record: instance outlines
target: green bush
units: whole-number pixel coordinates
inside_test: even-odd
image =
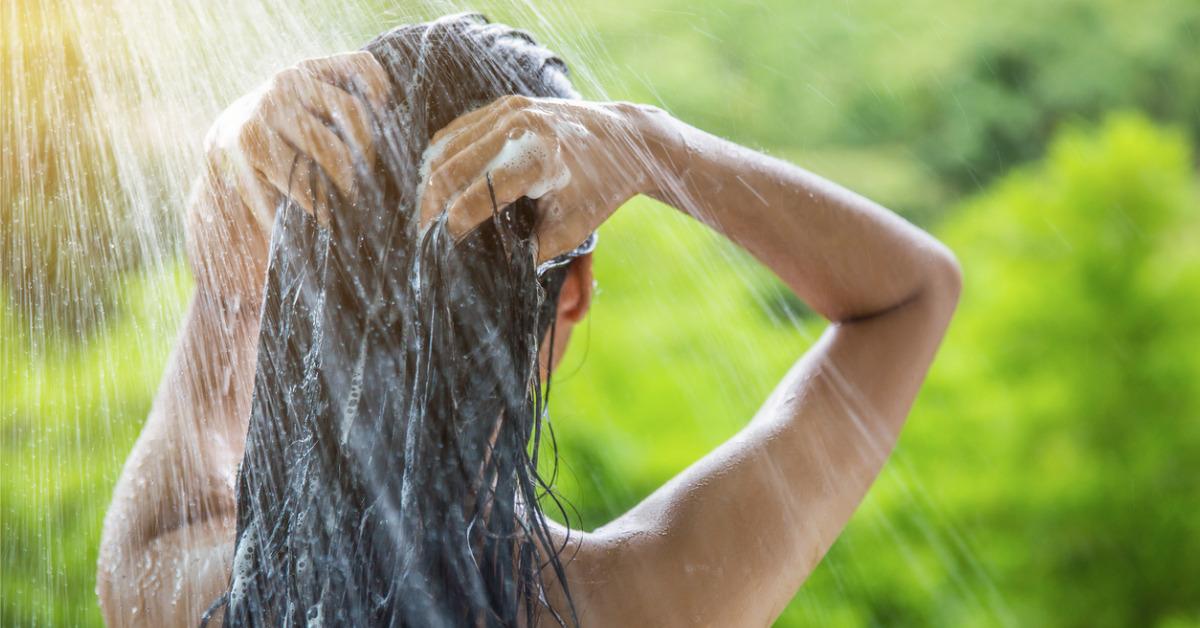
[[[914,143],[918,157],[935,172],[941,182],[961,192],[974,190],[1015,165],[1040,156],[1061,126],[1080,120],[1099,121],[1107,111],[1133,107],[1160,120],[1183,125],[1193,142],[1200,138],[1200,64],[1184,61],[1200,56],[1200,4],[1160,0],[1138,3],[1071,0],[1051,3],[1021,3],[998,13],[995,24],[981,24],[977,39],[952,70],[920,85],[898,103],[897,109],[915,108],[908,125],[883,131],[883,135]],[[906,120],[885,110],[875,114],[883,120]],[[866,93],[861,102],[881,102]]]
[[[147,414],[174,339],[175,328],[190,290],[190,279],[181,264],[175,269],[124,278],[114,323],[83,342],[28,334],[28,326],[0,294],[0,466],[0,539],[0,626],[61,626],[101,624],[94,589],[96,559],[102,520],[118,475]]]
[[[1200,484],[1188,467],[1200,454],[1200,362],[1194,349],[1200,346],[1200,251],[1193,244],[1200,222],[1191,156],[1184,133],[1157,129],[1136,116],[1115,116],[1095,134],[1072,130],[1055,143],[1045,163],[1010,176],[959,212],[943,232],[960,257],[969,278],[961,312],[921,410],[930,418],[915,423],[910,444],[929,433],[954,431],[965,438],[938,448],[912,447],[929,477],[962,478],[942,485],[979,545],[979,559],[988,566],[1019,616],[1044,625],[1148,625],[1179,615],[1200,617]]]

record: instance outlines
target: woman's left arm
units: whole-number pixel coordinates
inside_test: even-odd
[[[591,533],[574,536],[567,578],[581,618],[595,625],[767,625],[779,614],[840,533],[889,455],[955,308],[962,279],[953,254],[929,235],[876,204],[804,170],[695,129],[654,108],[622,103],[582,103],[513,97],[462,117],[436,137],[446,150],[433,159],[422,209],[426,222],[443,215],[453,234],[465,231],[491,214],[484,173],[490,173],[501,204],[533,191],[543,197],[538,257],[545,259],[572,248],[635,193],[649,194],[699,219],[749,251],[831,324],[823,336],[794,366],[746,428],[616,520]],[[525,150],[526,160],[504,160]]]
[[[606,583],[588,587],[594,607],[608,607],[621,597],[644,602],[637,615],[667,624],[768,625],[777,617],[843,530],[890,454],[956,307],[962,274],[952,253],[934,238],[879,205],[794,165],[752,151],[653,112],[651,146],[659,146],[659,169],[669,174],[654,178],[646,192],[702,221],[743,247],[779,276],[806,303],[831,323],[818,342],[800,358],[746,427],[617,520],[584,538],[590,561],[580,565],[581,580]],[[688,618],[661,614],[669,606],[694,613]]]

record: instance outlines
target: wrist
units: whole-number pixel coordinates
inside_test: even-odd
[[[690,127],[660,108],[649,105],[634,105],[637,128],[647,154],[634,156],[646,167],[649,174],[640,193],[662,200],[672,188],[677,188],[694,161],[694,142],[689,140]]]
[[[189,203],[185,227],[185,250],[198,292],[220,301],[232,300],[252,303],[261,299],[262,284],[266,274],[270,235],[261,229],[234,190],[221,184],[217,179],[202,181]]]

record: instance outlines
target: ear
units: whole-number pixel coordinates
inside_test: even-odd
[[[573,260],[568,268],[568,273],[561,288],[558,301],[557,316],[561,323],[575,324],[584,318],[590,307],[593,291],[592,254],[589,253]]]

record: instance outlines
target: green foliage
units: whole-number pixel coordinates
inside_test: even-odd
[[[497,19],[525,27],[566,56],[586,94],[662,104],[683,119],[712,132],[804,164],[925,224],[1011,166],[1038,157],[1064,121],[1093,120],[1116,108],[1138,109],[1161,121],[1183,125],[1195,142],[1200,134],[1200,4],[1187,0],[1017,0],[1001,4],[979,0],[936,0],[836,2],[685,0],[537,3],[486,0],[472,5]],[[23,271],[2,278],[15,302],[31,312],[49,313],[49,323],[72,331],[103,321],[92,303],[112,303],[111,274],[142,264],[146,251],[130,245],[134,219],[160,223],[151,255],[176,247],[174,214],[146,216],[146,207],[129,207],[130,181],[119,182],[114,162],[138,157],[115,149],[91,92],[87,49],[74,11],[47,11],[41,3],[19,0],[14,16],[23,26],[2,41],[0,101],[17,103],[0,129],[0,150],[0,221],[20,227],[0,233],[0,260]],[[329,14],[339,17],[330,40],[366,40],[387,25],[395,0],[364,0],[353,8],[326,0],[297,0],[288,7],[299,18],[330,25]],[[91,59],[92,65],[121,64],[120,56]],[[442,6],[405,8],[432,17]],[[151,193],[167,196],[158,183],[143,183]]]
[[[1187,145],[1180,133],[1158,129],[1137,116],[1118,116],[1098,131],[1071,131],[1055,144],[1046,161],[1007,177],[957,212],[942,234],[959,254],[968,278],[962,307],[893,461],[842,539],[782,617],[778,625],[1186,625],[1199,615],[1200,488],[1189,468],[1200,452],[1197,334],[1200,329],[1200,257],[1188,237],[1196,234],[1196,193]],[[579,329],[553,388],[554,420],[564,461],[560,487],[590,528],[623,511],[744,424],[771,386],[820,329],[817,323],[780,304],[779,288],[752,261],[673,211],[639,199],[604,227],[596,271],[600,290],[591,321]],[[182,269],[127,282],[122,320],[88,346],[48,346],[35,359],[6,332],[0,398],[4,399],[0,514],[5,540],[0,616],[3,625],[96,623],[92,572],[101,519],[115,476],[148,408],[189,284]],[[6,311],[0,329],[20,329]]]
[[[1195,142],[1200,134],[1200,35],[1200,4],[1183,0],[1056,0],[1018,0],[1011,2],[920,0],[900,3],[877,0],[831,3],[770,0],[736,5],[719,0],[663,0],[642,11],[615,10],[610,3],[582,3],[577,8],[601,33],[616,72],[600,76],[617,96],[662,103],[685,120],[734,140],[795,157],[827,175],[922,220],[931,220],[964,194],[972,194],[1012,166],[1039,157],[1062,124],[1080,120],[1097,122],[1109,110],[1128,108],[1183,126]]]
[[[909,117],[899,116],[868,94],[862,102],[875,107],[866,112],[881,123],[866,128],[881,128],[884,135],[915,143],[917,155],[929,166],[943,183],[957,190],[973,190],[1014,165],[1041,155],[1048,142],[1064,122],[1100,119],[1106,111],[1133,107],[1162,120],[1171,120],[1185,126],[1192,139],[1200,138],[1200,65],[1180,61],[1200,55],[1200,5],[1159,0],[1138,3],[1071,0],[1051,3],[1021,3],[998,16],[997,24],[985,29],[955,69],[919,87],[895,104],[914,112]]]
[[[583,527],[591,529],[618,515],[665,480],[740,429],[820,328],[815,321],[809,333],[800,333],[791,321],[806,325],[779,285],[751,259],[677,211],[641,198],[623,208],[602,228],[595,270],[599,290],[588,318],[575,336],[552,386],[552,415],[564,462],[562,485],[580,514]]]
[[[183,265],[176,269],[126,278],[113,324],[82,344],[56,340],[34,347],[29,344],[28,329],[5,300],[0,300],[0,496],[0,626],[100,624],[94,591],[96,558],[101,523],[120,469],[146,416],[173,341],[175,325],[192,286]]]
[[[970,516],[982,563],[989,565],[1017,613],[1035,623],[1062,625],[1141,625],[1200,610],[1200,523],[1200,485],[1188,467],[1200,454],[1200,391],[1200,363],[1194,351],[1200,339],[1200,254],[1193,242],[1200,221],[1189,148],[1181,132],[1157,130],[1136,116],[1116,116],[1094,135],[1072,130],[1055,143],[1045,164],[1013,175],[964,208],[943,232],[961,258],[968,280],[959,319],[953,329],[921,410],[930,418],[916,421],[909,443],[938,430],[970,437],[943,449],[912,448],[929,477],[964,476],[965,484],[950,494]]]

